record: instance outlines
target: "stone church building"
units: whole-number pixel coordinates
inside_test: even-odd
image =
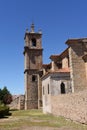
[[[68,48],[58,55],[52,55],[50,56],[51,62],[48,64],[43,64],[43,56],[42,39],[42,35],[41,31],[35,32],[34,28],[34,24],[31,25],[31,29],[30,31],[26,30],[25,36],[24,38],[25,42],[24,49],[23,55],[24,54],[24,72],[25,92],[25,109],[32,109],[41,108],[43,104],[43,107],[44,111],[48,109],[50,110],[51,109],[49,105],[51,102],[51,95],[57,95],[61,94],[72,93],[84,90],[86,87],[87,89],[87,38],[75,39],[69,39],[65,42],[68,46]]]
[[[43,64],[44,74],[42,77],[42,92],[43,108],[43,112],[47,112],[51,113],[52,111],[52,97],[55,96],[62,94],[66,94],[71,93],[82,91],[85,89],[87,89],[87,38],[82,38],[84,39],[70,39],[66,41],[66,43],[68,46],[68,48],[59,55],[52,55],[50,56],[51,62],[50,64],[44,65]]]

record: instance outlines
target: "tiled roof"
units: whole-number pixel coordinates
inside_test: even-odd
[[[57,58],[61,55],[52,55],[51,54],[50,59],[53,58]]]
[[[66,57],[64,56],[68,56],[68,51],[69,47],[63,51],[60,55],[52,55],[51,54],[50,59],[54,61],[61,60],[61,58]]]
[[[51,73],[55,73],[62,72],[63,73],[70,72],[70,68],[61,68],[63,69],[59,69],[56,71],[51,71]]]
[[[77,39],[73,38],[75,39],[68,39],[66,42],[66,44],[77,43],[77,42],[82,43],[87,43],[87,38],[81,38]]]
[[[56,71],[50,71],[46,73],[46,74],[42,76],[42,79],[46,76],[50,74],[63,73],[70,73],[70,68],[63,68],[61,69],[60,69]]]
[[[65,49],[60,55],[61,59],[62,58],[69,55],[68,53],[69,47]]]
[[[43,64],[42,66],[44,69],[48,69],[51,68],[51,63],[47,64]]]

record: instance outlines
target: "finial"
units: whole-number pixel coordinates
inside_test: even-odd
[[[40,29],[38,30],[39,34],[42,34],[42,30]]]
[[[28,27],[26,30],[26,33],[28,33]]]
[[[34,23],[32,23],[31,26],[31,33],[34,33]]]

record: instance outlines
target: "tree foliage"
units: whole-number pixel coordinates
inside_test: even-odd
[[[12,100],[12,96],[10,92],[8,91],[7,87],[2,88],[4,89],[0,89],[0,101],[5,104],[10,104]]]

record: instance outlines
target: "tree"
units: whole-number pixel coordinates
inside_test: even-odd
[[[2,102],[3,98],[2,90],[0,88],[0,102]]]
[[[10,104],[12,100],[12,96],[10,92],[8,90],[6,86],[1,90],[0,88],[0,98],[1,102],[3,102],[5,104]]]
[[[4,105],[5,104],[10,104],[12,102],[12,98],[11,94],[5,94],[3,98]]]

